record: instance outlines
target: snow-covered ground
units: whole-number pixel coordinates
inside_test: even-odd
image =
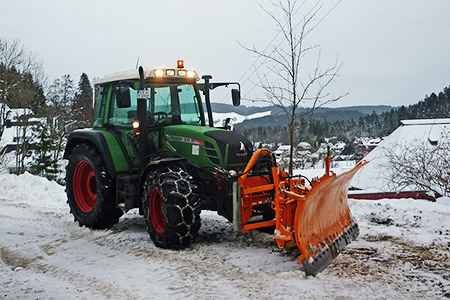
[[[79,227],[70,216],[63,187],[45,179],[27,174],[18,176],[2,174],[0,178],[0,299],[242,299],[441,299],[450,298],[450,198],[441,198],[438,203],[406,199],[398,200],[386,199],[378,201],[350,201],[351,209],[360,226],[361,235],[342,252],[327,269],[315,277],[306,277],[297,264],[298,250],[279,250],[270,234],[257,231],[245,232],[235,236],[230,224],[213,212],[202,212],[202,228],[197,242],[183,252],[156,248],[150,240],[142,217],[134,210],[124,215],[118,224],[107,230],[94,230]]]

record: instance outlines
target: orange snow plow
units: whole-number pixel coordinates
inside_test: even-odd
[[[307,275],[315,275],[326,267],[339,253],[343,248],[357,237],[359,233],[358,226],[351,216],[347,200],[349,184],[355,173],[368,162],[364,161],[355,166],[352,170],[337,175],[330,170],[330,158],[326,157],[326,167],[325,174],[320,178],[312,180],[307,187],[305,179],[300,176],[289,176],[276,162],[275,157],[270,150],[262,148],[256,151],[250,160],[247,166],[233,186],[233,223],[236,231],[242,231],[266,227],[275,226],[274,238],[280,248],[297,246],[301,253],[299,261]],[[261,211],[261,207],[268,207],[272,208],[272,215],[264,218],[258,217],[257,211]]]

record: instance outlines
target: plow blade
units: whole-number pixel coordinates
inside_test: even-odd
[[[348,204],[348,191],[349,185],[354,175],[366,162],[362,162],[349,171],[338,175],[333,173],[325,175],[317,181],[313,182],[311,190],[306,195],[305,200],[298,203],[295,214],[294,227],[295,241],[302,254],[300,256],[299,261],[303,266],[306,274],[315,276],[318,272],[322,271],[339,253],[343,248],[357,237],[359,233],[358,226],[351,216]]]

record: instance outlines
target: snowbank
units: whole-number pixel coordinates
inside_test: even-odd
[[[425,200],[405,199],[358,200],[349,199],[349,205],[352,213],[359,224],[362,237],[373,236],[388,236],[408,241],[418,245],[422,245],[426,246],[433,243],[445,245],[450,242],[450,206],[446,205],[444,201],[436,203]]]
[[[0,198],[5,199],[9,201],[21,203],[30,203],[41,206],[41,207],[49,210],[56,209],[67,209],[65,187],[58,184],[45,178],[32,175],[27,172],[20,175],[4,174],[0,174],[0,189],[1,193]]]
[[[450,206],[450,197],[441,197],[437,199],[436,198],[436,203],[441,204],[439,205],[443,205]]]

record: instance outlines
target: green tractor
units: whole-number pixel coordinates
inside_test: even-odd
[[[93,128],[75,130],[69,137],[64,157],[69,161],[66,170],[66,179],[68,202],[75,219],[80,225],[95,228],[107,228],[118,222],[121,214],[137,207],[145,217],[149,234],[157,246],[167,248],[184,248],[194,240],[200,228],[200,211],[204,209],[216,211],[229,220],[233,221],[232,184],[223,180],[243,171],[253,153],[251,142],[240,134],[229,130],[229,126],[214,128],[209,91],[220,86],[237,85],[231,92],[234,106],[240,105],[240,86],[236,83],[210,83],[211,76],[202,76],[204,82],[200,83],[197,71],[185,69],[181,60],[176,68],[145,71],[141,69],[112,74],[95,81],[96,105]],[[207,121],[201,97],[202,92],[205,98]]]
[[[250,140],[231,130],[227,121],[222,128],[214,127],[209,91],[220,86],[237,85],[231,92],[234,106],[240,103],[240,86],[236,83],[211,83],[211,76],[204,76],[201,83],[196,71],[184,69],[181,60],[175,69],[134,70],[110,75],[96,81],[96,106],[93,128],[76,130],[70,135],[64,157],[69,160],[66,170],[66,189],[71,212],[79,225],[94,228],[106,228],[116,223],[124,212],[137,207],[144,216],[150,236],[157,246],[165,248],[182,248],[188,246],[198,234],[200,227],[200,213],[203,209],[216,211],[233,223],[235,232],[264,228],[274,228],[274,238],[280,248],[297,246],[301,254],[298,260],[308,275],[315,275],[326,267],[346,245],[356,238],[359,233],[358,225],[351,216],[347,200],[349,184],[353,176],[366,162],[361,162],[350,171],[337,175],[330,170],[330,157],[326,158],[325,175],[306,184],[304,177],[286,173],[277,163],[275,155],[268,149],[261,148],[254,151]],[[204,94],[207,118],[207,123],[200,93]]]

